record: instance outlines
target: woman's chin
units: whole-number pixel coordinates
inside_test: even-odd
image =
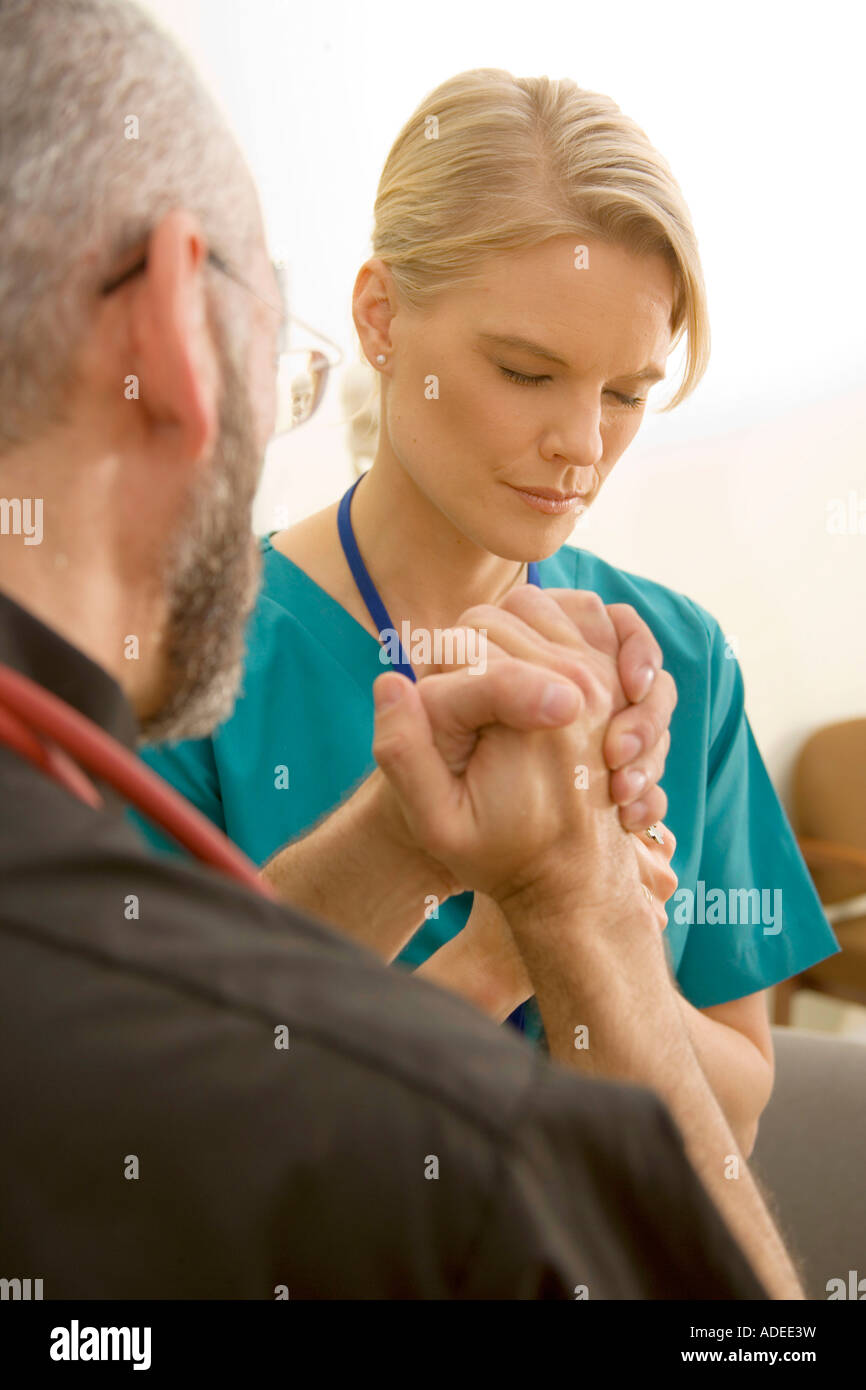
[[[573,513],[549,516],[539,513],[518,528],[512,525],[499,533],[499,543],[489,546],[492,551],[503,558],[524,562],[541,562],[554,554],[567,542],[586,509],[580,508]]]

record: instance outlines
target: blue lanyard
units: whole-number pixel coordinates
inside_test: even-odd
[[[347,562],[360,594],[379,634],[396,631],[385,606],[361,556],[355,536],[351,520],[351,500],[356,488],[362,480],[363,474],[344,494],[339,504],[337,520],[339,537]],[[398,637],[400,658],[398,663],[391,663],[392,668],[413,681],[417,680],[415,673]],[[525,1029],[525,1005],[521,1005],[509,1017],[507,1021],[520,1031]],[[527,582],[542,588],[537,563],[528,563]]]
[[[396,630],[359,551],[351,520],[351,500],[355,490],[362,480],[363,474],[346,492],[340,501],[337,520],[339,537],[347,562],[360,594],[379,634]],[[391,663],[393,669],[415,682],[416,678],[410,662],[398,637],[400,658],[398,663]],[[541,587],[537,562],[530,562],[528,566],[527,582]]]

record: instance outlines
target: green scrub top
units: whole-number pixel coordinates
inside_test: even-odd
[[[663,787],[670,803],[666,819],[678,840],[672,865],[680,885],[668,904],[667,956],[682,995],[700,1009],[748,995],[791,977],[840,950],[766,770],[745,713],[743,678],[715,619],[696,603],[664,586],[620,570],[588,552],[566,545],[539,565],[541,587],[593,590],[608,604],[630,603],[653,630],[678,691]],[[141,757],[217,825],[259,865],[333,809],[374,769],[372,684],[385,667],[379,641],[267,538],[262,538],[262,586],[246,632],[247,657],[240,694],[232,715],[211,737],[144,749]],[[396,961],[415,969],[466,924],[474,895],[469,891],[448,899],[417,931]],[[150,843],[163,852],[185,854],[173,841],[129,812]],[[540,1015],[533,999],[525,1012],[524,1032],[544,1044]]]

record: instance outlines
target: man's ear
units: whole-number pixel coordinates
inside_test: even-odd
[[[132,345],[139,375],[139,397],[154,427],[159,429],[166,443],[170,439],[179,454],[189,460],[198,459],[208,452],[218,433],[220,377],[216,347],[207,313],[207,243],[197,218],[182,210],[173,210],[160,220],[149,239],[145,272],[135,280],[130,305]]]

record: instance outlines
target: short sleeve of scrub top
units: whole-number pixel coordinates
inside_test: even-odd
[[[670,589],[617,568],[576,547],[565,546],[539,565],[542,587],[595,590],[606,604],[631,603],[652,629],[679,692],[663,786],[670,802],[666,820],[678,839],[673,864],[680,885],[667,905],[666,943],[671,970],[684,997],[701,1009],[769,988],[840,950],[765,767],[745,713],[742,674],[716,621],[699,605]],[[263,538],[261,590],[246,631],[246,661],[240,694],[232,716],[208,738],[142,750],[143,760],[176,787],[259,865],[330,813],[374,768],[372,683],[388,663],[377,639],[300,569]],[[414,969],[464,926],[471,909],[473,893],[463,893],[435,906],[397,959],[397,964]],[[159,851],[185,853],[131,811],[140,831]],[[526,1036],[544,1042],[540,1015],[533,999],[523,1013]]]

